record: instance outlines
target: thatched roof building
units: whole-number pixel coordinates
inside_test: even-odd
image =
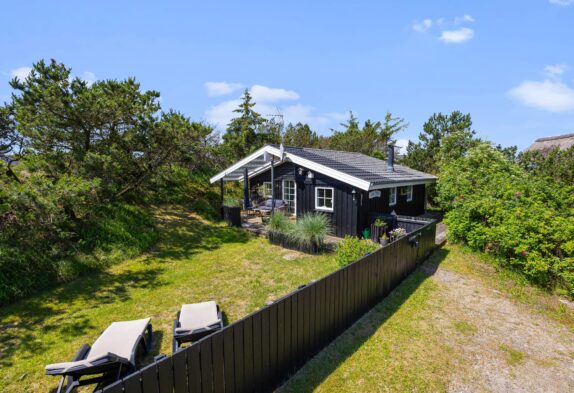
[[[558,148],[562,150],[565,150],[573,146],[574,146],[574,133],[570,133],[572,134],[567,134],[558,136],[539,138],[527,149],[527,151],[542,150],[547,150],[555,148]]]

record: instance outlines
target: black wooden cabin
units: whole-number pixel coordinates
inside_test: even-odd
[[[346,235],[360,235],[364,228],[368,228],[379,215],[393,213],[400,215],[415,216],[423,214],[425,207],[425,186],[437,180],[434,176],[403,166],[394,164],[394,149],[390,147],[387,161],[381,160],[358,153],[268,145],[230,167],[212,178],[210,182],[243,181],[245,186],[245,204],[249,205],[253,196],[258,193],[260,197],[286,200],[289,205],[288,212],[297,216],[316,211],[322,212],[331,218],[335,236],[342,237]]]

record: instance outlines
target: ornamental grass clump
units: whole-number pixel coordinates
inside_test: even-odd
[[[289,232],[288,234],[290,241],[294,243],[299,247],[303,249],[311,249],[315,248],[319,249],[324,246],[326,236],[331,232],[331,224],[329,218],[325,215],[321,213],[307,213],[297,220],[297,222]]]
[[[278,211],[273,213],[270,217],[268,222],[266,226],[267,231],[277,234],[283,234],[287,235],[292,229],[294,225],[293,223],[287,216],[284,212]]]

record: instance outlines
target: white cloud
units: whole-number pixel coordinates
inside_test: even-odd
[[[242,84],[238,83],[220,82],[208,82],[204,83],[204,89],[206,89],[208,96],[212,97],[217,96],[227,95],[232,93],[242,88]]]
[[[295,100],[299,99],[299,94],[294,91],[280,88],[271,88],[266,86],[258,85],[253,85],[250,89],[250,93],[254,101],[261,103],[274,102],[286,100]]]
[[[552,112],[563,112],[574,111],[574,87],[563,82],[560,77],[569,67],[565,64],[557,64],[553,65],[548,65],[543,69],[547,79],[540,81],[525,81],[509,91],[509,95],[524,104],[528,106]]]
[[[545,75],[551,78],[556,78],[560,77],[567,69],[569,67],[565,64],[556,64],[554,65],[547,65],[544,69],[544,71]]]
[[[24,66],[12,70],[10,71],[10,75],[13,79],[14,77],[18,78],[20,81],[24,81],[28,75],[29,75],[33,68]]]
[[[278,114],[283,115],[284,124],[301,122],[309,124],[312,129],[319,130],[324,129],[346,118],[346,114],[336,112],[320,113],[312,106],[299,103],[295,103],[279,106],[280,101],[295,101],[299,99],[299,94],[295,91],[279,88],[272,88],[260,85],[255,85],[250,88],[253,100],[256,104],[254,110],[266,117]],[[207,109],[205,112],[206,121],[220,128],[225,128],[229,123],[237,114],[233,112],[241,102],[241,98],[224,101]]]
[[[431,28],[433,23],[431,19],[425,19],[421,22],[415,21],[412,26],[412,29],[417,32],[422,33],[426,32],[429,28]]]
[[[475,19],[471,16],[472,15],[466,14],[460,17],[455,17],[454,22],[457,25],[464,23],[470,23],[475,22]]]
[[[95,74],[92,72],[87,71],[83,73],[79,78],[86,82],[88,86],[90,86],[97,81]]]
[[[549,0],[549,3],[552,4],[562,6],[569,6],[574,4],[574,0]]]
[[[565,112],[574,110],[574,88],[571,87],[558,80],[552,80],[548,79],[541,82],[537,81],[525,81],[518,86],[510,90],[509,94],[516,99],[528,106],[537,108],[553,112]]]
[[[441,33],[439,39],[446,43],[463,43],[473,38],[474,36],[474,32],[472,29],[464,27],[456,30],[446,30]]]

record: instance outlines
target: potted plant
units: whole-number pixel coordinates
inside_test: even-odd
[[[403,228],[394,228],[390,233],[390,234],[392,241],[395,241],[402,237],[406,235],[406,230]]]
[[[223,209],[224,213],[224,219],[229,226],[241,227],[241,203],[239,199],[235,197],[231,196],[226,196],[224,199]]]
[[[386,232],[387,224],[383,219],[379,217],[374,222],[371,226],[371,238],[374,242],[378,242],[382,235],[382,234]]]
[[[381,246],[384,246],[388,244],[389,242],[389,238],[385,231],[383,234],[380,238],[380,242]]]

